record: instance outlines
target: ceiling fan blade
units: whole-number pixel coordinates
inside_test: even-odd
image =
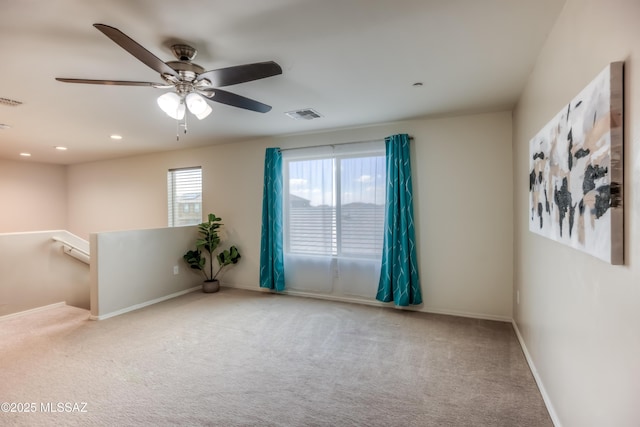
[[[282,74],[282,69],[278,64],[272,61],[264,62],[254,63],[207,71],[198,75],[198,80],[205,78],[211,82],[213,87],[222,87],[251,81]]]
[[[143,86],[159,88],[170,88],[174,86],[160,83],[147,82],[131,81],[107,80],[78,79],[72,78],[56,78],[57,81],[72,83],[92,84],[103,85],[111,85],[134,86]]]
[[[178,73],[142,46],[116,28],[107,25],[95,23],[94,26],[112,40],[139,60],[154,70],[161,74],[166,74],[174,76],[178,76]]]
[[[213,101],[240,108],[263,113],[270,111],[272,107],[252,99],[219,89],[213,89],[209,91],[202,90],[198,92]]]

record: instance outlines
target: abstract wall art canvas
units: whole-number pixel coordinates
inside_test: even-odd
[[[623,62],[614,62],[609,65],[541,130],[530,140],[529,161],[529,196],[530,200],[529,227],[531,231],[582,251],[615,265],[623,264]]]

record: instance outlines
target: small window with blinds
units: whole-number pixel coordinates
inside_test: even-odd
[[[192,225],[196,225],[202,222],[202,172],[200,167],[192,167],[194,168],[172,169],[168,171],[168,225],[172,227]]]
[[[362,258],[379,258],[382,254],[385,207],[385,155],[379,151],[358,153],[352,150],[347,153],[334,153],[311,157],[296,158],[295,154],[284,156],[285,190],[285,249],[288,254],[313,255]]]

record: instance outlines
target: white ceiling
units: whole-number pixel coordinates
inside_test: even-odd
[[[11,127],[0,131],[0,158],[19,159],[20,151],[33,154],[23,161],[66,164],[278,135],[375,124],[417,117],[508,109],[514,106],[541,47],[565,0],[95,0],[4,0],[0,9],[0,97],[24,102],[18,107],[0,105],[0,123]],[[177,124],[158,108],[155,99],[166,90],[143,87],[107,86],[60,83],[55,77],[161,82],[159,76],[92,26],[99,22],[119,29],[164,61],[174,60],[168,46],[179,40],[199,49],[194,62],[209,70],[235,65],[272,60],[280,64],[284,74],[224,89],[274,106],[266,115],[212,102],[213,114],[201,122],[189,115],[188,133],[176,141]],[[325,117],[311,121],[295,121],[283,113],[302,108],[314,108]],[[123,135],[122,141],[113,141],[108,136],[115,133]],[[53,150],[58,144],[69,148],[64,152]],[[411,86],[422,81],[423,87]]]

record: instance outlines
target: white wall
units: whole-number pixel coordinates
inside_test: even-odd
[[[489,114],[438,119],[413,120],[363,128],[259,140],[71,166],[69,170],[69,229],[80,236],[99,231],[162,227],[167,225],[166,172],[172,167],[203,166],[204,213],[213,212],[224,219],[223,245],[237,244],[242,254],[242,260],[222,277],[223,284],[254,289],[258,288],[264,149],[270,146],[285,148],[375,139],[402,132],[413,135],[413,162],[415,205],[424,305],[423,310],[510,320],[512,307],[512,198],[511,113],[504,112]]]
[[[515,304],[515,319],[558,421],[562,426],[640,426],[640,256],[640,174],[639,128],[640,124],[640,24],[640,3],[636,0],[568,0],[538,59],[514,115],[514,153],[515,288],[520,294],[520,304]],[[624,137],[625,197],[625,266],[612,266],[588,255],[528,232],[528,145],[531,138],[609,63],[625,60],[625,128]]]
[[[28,160],[20,161],[0,160],[0,200],[2,200],[2,209],[0,209],[0,233],[14,232],[37,231],[66,228],[67,198],[66,167],[57,165],[49,165],[29,162]]]
[[[165,166],[169,164],[163,155],[153,155],[77,165],[68,167],[68,229],[87,240],[90,233],[108,231],[167,227],[167,168],[172,167],[192,166],[188,164],[182,164],[177,156],[170,164],[179,166]]]
[[[125,312],[184,293],[202,284],[204,278],[196,271],[189,269],[182,259],[184,253],[195,246],[197,235],[197,227],[182,227],[96,233],[90,235],[91,260],[90,273],[91,299],[91,314],[93,318],[101,319]],[[174,266],[178,266],[178,272],[174,272]]]
[[[56,236],[70,242],[76,242],[77,237],[61,230],[21,233],[10,233],[0,234],[0,316],[6,315],[61,302],[74,306],[89,309],[89,270],[88,265],[64,253],[61,244],[53,241],[52,237]]]

